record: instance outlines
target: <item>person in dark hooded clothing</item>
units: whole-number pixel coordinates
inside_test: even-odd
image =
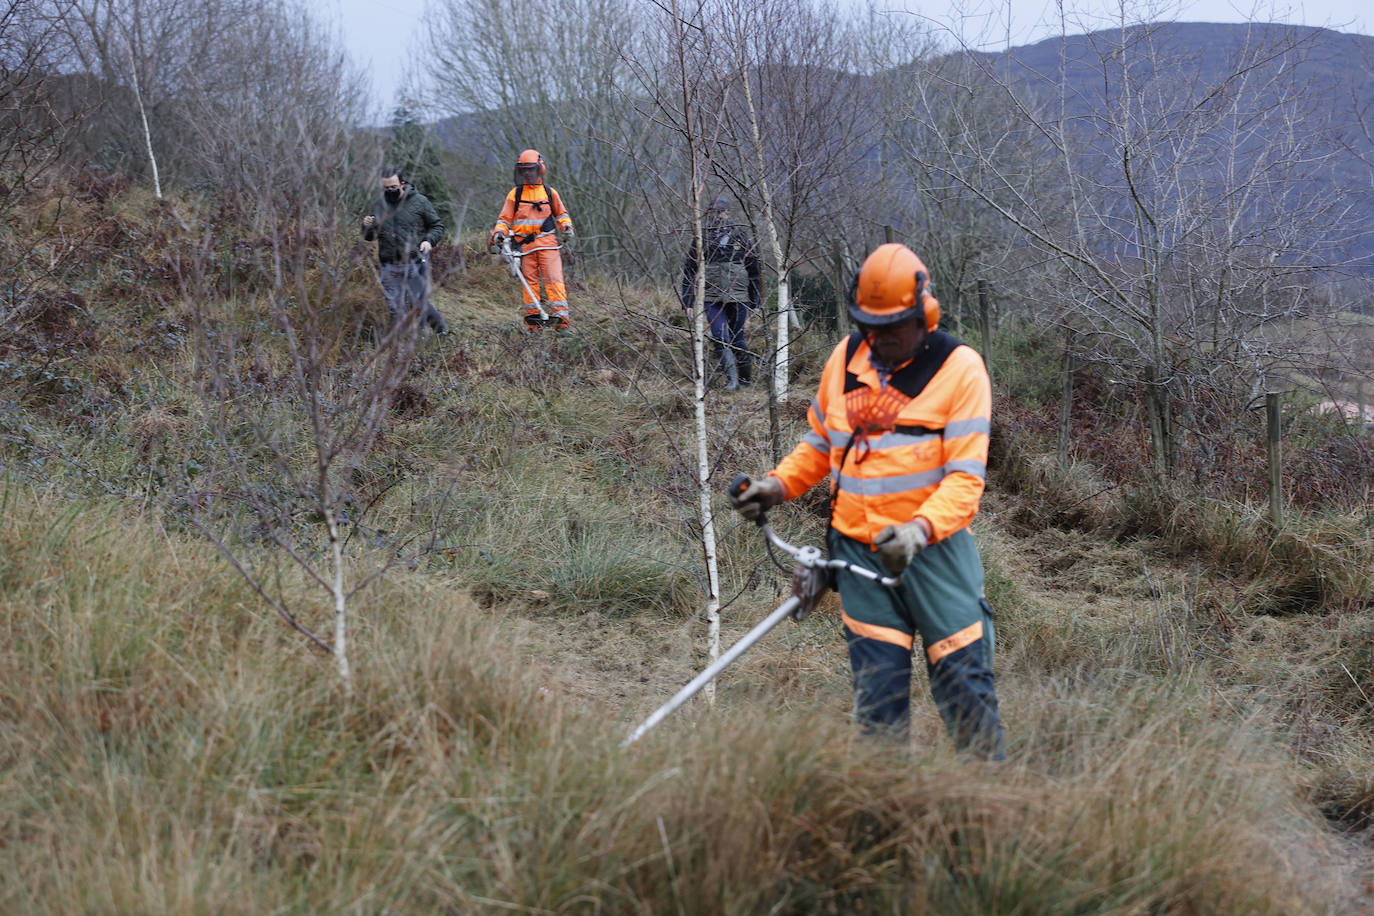
[[[382,172],[382,195],[374,205],[373,211],[362,218],[362,233],[365,241],[377,240],[381,284],[393,327],[404,319],[410,310],[422,309],[422,322],[438,334],[447,334],[446,322],[429,300],[430,284],[429,255],[434,245],[442,239],[444,228],[432,203],[407,182],[398,168],[388,167]]]
[[[730,223],[730,206],[727,197],[718,197],[708,208],[704,227],[705,315],[715,352],[725,374],[727,390],[751,385],[753,358],[746,341],[745,326],[749,314],[760,307],[762,286],[759,262],[754,244],[742,228]],[[682,265],[681,295],[683,304],[689,310],[694,307],[698,258],[696,244],[694,240]]]

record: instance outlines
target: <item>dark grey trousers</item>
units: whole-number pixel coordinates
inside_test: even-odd
[[[393,327],[401,321],[411,309],[423,309],[422,321],[436,333],[447,333],[446,322],[429,301],[429,273],[427,261],[412,260],[382,264],[380,275],[384,296]]]

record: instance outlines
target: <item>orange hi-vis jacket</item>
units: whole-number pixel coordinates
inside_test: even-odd
[[[870,364],[870,348],[858,332],[838,344],[825,364],[816,397],[807,413],[811,430],[774,471],[790,500],[831,474],[834,529],[867,544],[886,526],[907,523],[920,514],[932,524],[934,544],[967,526],[976,514],[985,485],[990,424],[991,388],[984,362],[978,353],[942,331],[931,332],[924,349],[889,376]]]
[[[557,191],[541,184],[516,186],[508,194],[492,233],[513,234],[521,242],[552,234],[556,226],[564,232],[572,228],[572,221]]]

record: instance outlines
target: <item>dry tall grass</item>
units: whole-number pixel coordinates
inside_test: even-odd
[[[1374,811],[1374,623],[1353,601],[1362,571],[1350,567],[1309,610],[1267,616],[1264,592],[1306,563],[1296,545],[1287,566],[1230,564],[1221,526],[1198,528],[1193,556],[1169,547],[1159,532],[1112,536],[1127,506],[1084,464],[1063,481],[1020,439],[976,524],[999,626],[999,688],[1008,727],[1010,763],[994,767],[958,761],[921,686],[911,748],[858,742],[848,717],[848,670],[831,600],[803,625],[782,627],[723,677],[715,712],[693,702],[627,752],[618,741],[701,666],[698,575],[674,355],[656,336],[678,316],[651,288],[599,279],[574,291],[574,334],[526,340],[516,328],[518,292],[502,268],[474,253],[469,273],[451,276],[437,299],[455,334],[425,342],[380,443],[352,474],[360,499],[349,551],[405,560],[354,600],[355,698],[345,704],[329,663],[302,642],[183,524],[178,500],[194,499],[214,450],[199,426],[181,304],[107,296],[115,279],[92,266],[88,337],[93,369],[40,378],[0,397],[0,730],[0,912],[26,912],[1187,913],[1343,913],[1369,903],[1370,854],[1361,841]],[[725,639],[733,640],[778,603],[781,588],[754,529],[727,521],[721,534]],[[720,478],[766,467],[763,394],[714,394]],[[817,543],[824,505],[804,500],[775,514],[785,537]],[[1361,538],[1360,530],[1318,519],[1293,534],[1321,544]],[[176,234],[156,211],[135,208],[132,227]],[[783,419],[797,430],[814,377],[806,377]],[[30,371],[39,351],[7,343],[6,359]],[[1236,524],[1238,551],[1256,550],[1257,535]],[[251,289],[234,301],[252,327]],[[284,587],[310,594],[288,566]]]
[[[1190,684],[1131,678],[1118,667],[1074,688],[1012,672],[1005,690],[1015,764],[970,765],[955,760],[927,717],[911,750],[861,743],[830,702],[797,702],[762,685],[710,717],[697,708],[626,752],[616,747],[627,723],[611,703],[564,693],[579,663],[498,611],[479,609],[447,575],[409,573],[389,581],[360,610],[357,699],[345,705],[329,668],[266,614],[211,550],[105,508],[76,506],[10,482],[0,523],[6,652],[0,658],[5,740],[0,816],[0,908],[8,912],[493,912],[809,912],[877,907],[912,912],[1329,912],[1328,845],[1281,746]],[[830,644],[791,646],[791,654],[834,657]],[[839,686],[828,682],[812,699],[832,699]],[[645,650],[625,637],[622,651]]]

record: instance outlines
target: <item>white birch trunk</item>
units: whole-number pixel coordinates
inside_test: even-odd
[[[720,657],[720,593],[714,523],[711,504],[705,371],[707,326],[705,312],[706,279],[702,200],[705,183],[703,161],[709,158],[704,149],[709,141],[702,133],[700,100],[688,68],[685,30],[693,25],[681,17],[676,0],[671,1],[670,15],[681,101],[682,124],[689,169],[688,198],[691,202],[693,239],[697,256],[694,281],[696,293],[691,325],[695,452],[703,555],[706,563],[707,591],[708,653],[713,662]],[[714,684],[709,684],[705,691],[708,704],[714,706]]]
[[[708,592],[707,598],[708,652],[711,661],[716,661],[720,652],[720,594],[715,533],[711,498],[706,401],[706,368],[705,265],[704,237],[699,205],[694,212],[694,231],[697,256],[695,308],[692,328],[695,436],[700,521],[702,526],[702,543],[706,564]],[[708,705],[714,707],[715,685],[713,680],[705,689]]]
[[[137,64],[134,58],[131,45],[128,46],[131,80],[141,119],[147,154],[150,162],[155,193],[158,200],[162,199],[159,172],[151,140],[150,128],[141,94],[141,89],[137,72]]]
[[[334,605],[334,653],[345,697],[352,698],[351,675],[347,650],[347,630],[346,593],[344,587],[344,566],[342,554],[342,545],[336,518],[331,509],[326,509],[325,514],[329,535],[332,567],[332,580],[330,590]]]
[[[778,402],[784,402],[788,395],[790,332],[790,288],[788,272],[781,268],[781,253],[771,221],[769,207],[765,203],[765,218],[768,222],[774,250],[775,263],[779,265],[777,290],[778,308],[776,335],[776,351],[773,369],[774,375],[774,389]]]
[[[752,97],[752,87],[747,68],[742,68],[741,76],[748,113],[758,183],[763,205],[762,215],[763,225],[767,232],[774,267],[778,280],[778,310],[773,372],[775,397],[780,404],[788,397],[790,329],[792,320],[788,274],[774,216],[771,190],[766,177],[763,147],[758,113]]]

